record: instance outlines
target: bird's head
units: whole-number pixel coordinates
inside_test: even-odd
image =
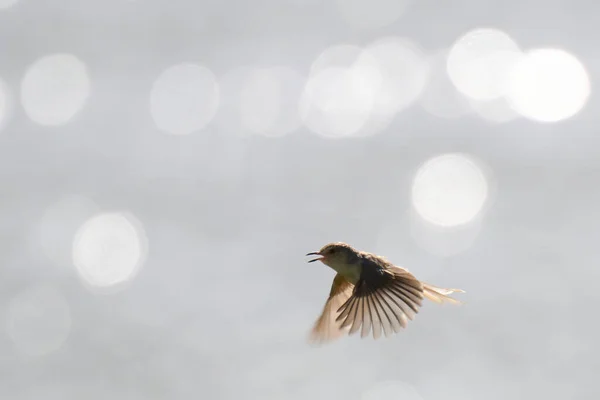
[[[349,245],[341,242],[331,243],[324,246],[317,252],[308,253],[307,255],[316,255],[321,257],[307,261],[309,262],[320,261],[327,265],[340,264],[351,264],[355,262],[358,257],[358,251],[353,248]]]

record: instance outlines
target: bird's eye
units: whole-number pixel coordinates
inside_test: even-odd
[[[329,251],[330,253],[331,254],[335,254],[337,250],[334,248]]]

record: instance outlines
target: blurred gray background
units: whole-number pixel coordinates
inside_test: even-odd
[[[0,0],[0,250],[0,399],[405,399],[409,400],[494,399],[599,399],[598,294],[600,140],[597,133],[598,104],[593,85],[600,68],[597,44],[600,3],[593,1],[507,1],[473,0],[438,1],[232,0],[104,0]],[[431,73],[431,55],[450,50],[461,36],[476,28],[498,28],[524,49],[560,48],[575,56],[587,71],[591,93],[581,110],[557,121],[544,122],[514,114],[510,107],[481,114],[474,103],[448,90],[439,92],[430,83],[441,79],[452,90],[443,67]],[[307,264],[304,254],[332,241],[345,241],[360,249],[378,252],[431,284],[465,289],[462,307],[426,304],[407,330],[391,338],[376,340],[348,336],[327,346],[313,347],[305,339],[326,300],[334,273],[322,264]],[[336,45],[356,46],[331,57],[333,64],[376,41],[393,36],[417,44],[428,73],[412,96],[372,133],[330,138],[305,116],[298,117],[296,104],[320,54]],[[466,154],[483,172],[467,175],[459,203],[444,206],[444,195],[426,206],[450,214],[476,195],[464,218],[441,226],[425,219],[414,202],[415,176],[425,161],[449,153]],[[343,126],[356,114],[353,104],[336,114]],[[404,93],[414,79],[387,87],[392,95]],[[438,190],[440,172],[424,185],[427,194]],[[269,71],[282,67],[281,81],[273,81]],[[409,76],[394,68],[387,78]],[[337,107],[336,87],[327,107]]]

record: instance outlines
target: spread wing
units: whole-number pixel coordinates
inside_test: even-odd
[[[335,277],[333,281],[328,299],[325,304],[321,314],[315,323],[311,332],[309,340],[314,343],[322,343],[332,341],[339,338],[344,333],[344,329],[340,329],[340,323],[335,320],[338,315],[338,310],[351,296],[354,285],[338,273]]]
[[[352,294],[341,306],[338,310],[339,314],[336,319],[340,324],[340,329],[349,328],[349,335],[361,330],[361,337],[369,336],[371,328],[375,339],[380,338],[382,330],[385,336],[398,332],[407,326],[408,320],[412,320],[418,312],[422,303],[423,296],[423,285],[410,273],[404,269],[390,265],[384,268],[369,259],[364,259],[361,276],[354,289]]]

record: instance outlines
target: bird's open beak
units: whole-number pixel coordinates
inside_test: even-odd
[[[322,260],[323,259],[322,255],[318,252],[309,252],[311,253],[307,253],[306,256],[313,255],[317,255],[322,257],[314,259],[308,261],[309,263]]]

